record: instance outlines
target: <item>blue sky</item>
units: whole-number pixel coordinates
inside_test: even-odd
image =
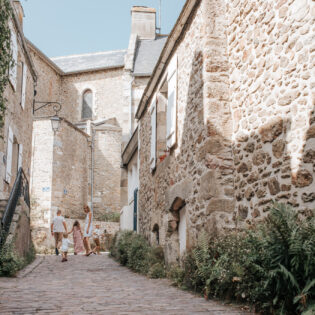
[[[159,8],[159,0],[21,0],[25,12],[24,25],[24,32],[27,38],[31,41],[47,55],[50,57],[118,49],[126,49],[128,45],[131,18],[130,13],[131,6],[140,5],[151,7]],[[162,0],[162,33],[166,34],[170,32],[186,0]]]

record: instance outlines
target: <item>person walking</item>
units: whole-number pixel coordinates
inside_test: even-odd
[[[64,217],[60,214],[62,214],[61,210],[58,210],[57,213],[51,224],[51,233],[55,240],[55,254],[58,255],[59,255],[59,250],[61,242],[63,237],[63,233],[66,232],[67,234],[67,226]]]
[[[83,233],[82,233],[80,224],[78,220],[76,220],[73,224],[72,230],[68,233],[70,234],[73,233],[74,251],[74,255],[76,255],[79,253],[84,251],[83,237]]]
[[[88,256],[92,254],[91,248],[90,245],[90,241],[89,239],[92,235],[93,228],[92,221],[92,213],[89,207],[89,206],[86,205],[84,208],[84,211],[86,214],[85,224],[83,236],[84,238],[83,240],[86,253],[85,255]]]

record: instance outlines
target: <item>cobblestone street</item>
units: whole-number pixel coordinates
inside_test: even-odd
[[[240,309],[205,300],[171,286],[168,280],[152,280],[134,273],[119,265],[106,255],[92,257],[76,256],[70,256],[67,263],[60,263],[60,257],[46,256],[38,267],[24,277],[20,278],[0,278],[0,314],[110,314],[240,314],[245,314]]]

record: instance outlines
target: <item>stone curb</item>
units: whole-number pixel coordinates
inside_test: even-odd
[[[16,278],[23,278],[25,277],[33,271],[44,261],[45,257],[46,256],[36,256],[35,260],[31,264],[27,266],[23,269],[18,272],[16,276]]]

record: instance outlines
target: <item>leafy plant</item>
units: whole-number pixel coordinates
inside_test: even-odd
[[[9,243],[9,244],[6,243],[1,247],[0,252],[0,276],[12,276],[16,274],[16,272],[22,268],[24,264],[22,259],[15,252],[13,243]]]
[[[166,274],[165,267],[165,265],[161,263],[156,263],[151,266],[148,272],[148,276],[151,278],[155,279],[160,278],[165,278]]]
[[[124,265],[135,271],[150,276],[148,277],[156,278],[165,277],[165,272],[164,253],[162,247],[151,247],[148,242],[143,236],[136,233],[132,231],[124,231],[116,234],[113,240],[110,250],[112,256],[123,265]]]
[[[99,218],[101,221],[112,222],[120,222],[120,213],[111,211],[109,211],[105,213],[100,216]]]
[[[282,314],[308,314],[315,308],[315,233],[314,216],[307,218],[299,218],[298,213],[288,206],[281,204],[274,204],[266,220],[249,230],[243,231],[228,231],[224,234],[208,240],[205,234],[201,236],[196,247],[189,252],[184,259],[182,267],[173,267],[168,274],[177,286],[199,292],[207,296],[234,299],[247,302],[255,305],[257,309],[267,314],[277,313]]]
[[[11,35],[9,26],[8,22],[12,14],[10,2],[9,0],[0,0],[0,13],[1,11],[0,18],[0,128],[2,128],[4,120],[4,116],[6,105],[5,105],[7,100],[4,96],[4,92],[9,80],[9,68],[15,64],[12,57],[11,46]]]

